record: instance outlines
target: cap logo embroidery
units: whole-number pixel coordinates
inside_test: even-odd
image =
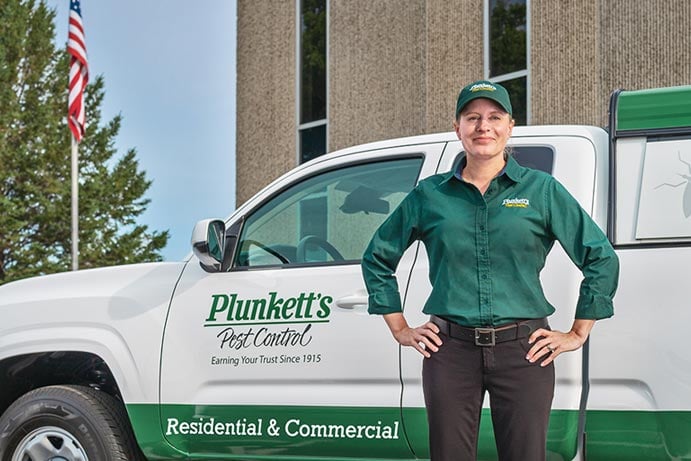
[[[529,207],[529,199],[523,198],[514,198],[512,199],[504,199],[502,203],[502,206],[506,208],[525,208]]]
[[[471,87],[469,91],[471,92],[484,91],[496,91],[496,87],[490,84],[484,83],[479,83],[481,84],[476,84]]]

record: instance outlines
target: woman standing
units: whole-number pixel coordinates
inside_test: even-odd
[[[456,171],[435,175],[420,182],[376,232],[362,259],[363,274],[369,293],[369,313],[382,315],[398,343],[413,347],[423,355],[423,386],[430,432],[431,461],[475,460],[481,409],[485,391],[489,394],[499,460],[538,461],[546,458],[546,437],[555,381],[553,361],[561,354],[582,347],[596,320],[613,316],[612,300],[618,280],[618,259],[605,235],[560,183],[548,174],[521,166],[508,154],[507,146],[514,124],[509,96],[503,86],[485,80],[464,86],[457,99],[454,128],[466,154]],[[567,332],[551,331],[546,318],[556,310],[544,297],[538,276],[556,239],[584,275],[572,328]],[[423,309],[431,321],[415,328],[409,326],[402,312],[400,296],[394,274],[402,253],[416,240],[424,242],[430,262],[429,276],[433,289]]]

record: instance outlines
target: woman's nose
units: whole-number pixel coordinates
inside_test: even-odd
[[[489,127],[488,121],[487,119],[483,117],[484,118],[479,118],[476,125],[476,130],[479,131],[486,131]]]

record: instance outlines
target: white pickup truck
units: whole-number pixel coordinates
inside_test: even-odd
[[[193,253],[186,261],[132,265],[58,274],[14,282],[0,287],[0,453],[1,461],[178,459],[295,460],[428,459],[427,431],[421,384],[422,356],[395,343],[381,317],[366,315],[367,298],[358,262],[374,230],[421,178],[453,168],[463,152],[454,132],[391,140],[345,149],[320,157],[283,175],[225,219],[197,222],[192,236]],[[609,130],[584,126],[517,126],[510,142],[520,163],[547,171],[559,179],[606,232],[620,255],[621,273],[614,318],[598,322],[584,350],[560,356],[556,363],[557,385],[548,437],[549,460],[691,460],[691,335],[691,300],[684,287],[691,282],[691,86],[612,94]],[[547,295],[558,311],[549,321],[558,329],[571,326],[581,275],[560,248],[554,248],[542,275]],[[408,320],[415,325],[426,321],[420,309],[430,289],[425,248],[416,244],[403,256],[397,275]],[[489,418],[483,413],[479,459],[497,459]]]

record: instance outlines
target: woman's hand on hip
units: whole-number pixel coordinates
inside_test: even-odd
[[[428,322],[416,328],[408,327],[394,334],[395,339],[402,345],[413,347],[425,357],[428,358],[431,356],[430,352],[437,352],[442,343],[438,335],[439,331],[438,326],[431,322]]]
[[[595,321],[593,320],[577,319],[569,332],[554,331],[541,328],[532,333],[529,339],[529,344],[533,344],[526,357],[531,363],[535,362],[543,357],[547,357],[539,364],[543,367],[554,361],[561,353],[573,351],[581,348],[587,339]]]
[[[386,322],[390,329],[392,334],[398,343],[404,346],[409,346],[414,348],[426,358],[431,356],[430,352],[437,352],[442,343],[438,335],[439,331],[439,327],[431,322],[427,322],[419,327],[413,328],[409,326],[401,313],[394,313],[384,315]]]

